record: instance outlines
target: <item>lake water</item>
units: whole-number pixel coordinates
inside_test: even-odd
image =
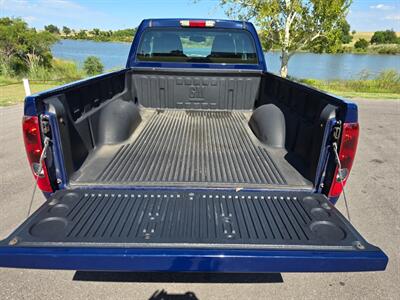
[[[366,71],[373,76],[384,70],[390,69],[394,69],[400,72],[400,56],[396,55],[377,55],[331,54],[296,53],[291,59],[289,63],[289,75],[299,78],[332,79],[349,79],[359,77],[361,73]],[[86,57],[91,55],[99,57],[107,70],[124,68],[130,47],[130,43],[106,42],[83,41],[73,40],[62,40],[52,47],[53,55],[58,58],[76,61],[81,66]],[[267,63],[268,70],[275,73],[279,72],[279,52],[270,52],[265,54]]]

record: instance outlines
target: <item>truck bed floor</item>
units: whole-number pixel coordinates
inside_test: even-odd
[[[246,113],[241,112],[164,110],[147,112],[148,117],[144,119],[140,127],[132,136],[130,140],[123,144],[103,146],[92,155],[74,178],[73,184],[82,185],[86,184],[119,185],[137,184],[152,185],[180,185],[189,183],[193,186],[256,186],[310,188],[312,184],[302,177],[284,158],[286,152],[281,149],[268,148],[259,142],[252,132],[247,123]]]

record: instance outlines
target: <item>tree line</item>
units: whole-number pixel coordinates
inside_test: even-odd
[[[136,32],[137,28],[131,28],[116,30],[101,30],[98,28],[94,28],[90,30],[82,29],[78,30],[72,29],[66,26],[60,28],[52,24],[44,26],[44,30],[48,32],[61,37],[61,38],[76,39],[88,40],[103,41],[110,41],[131,42]]]

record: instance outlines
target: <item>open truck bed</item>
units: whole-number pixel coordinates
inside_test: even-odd
[[[142,186],[177,186],[234,188],[255,188],[289,190],[313,190],[321,173],[321,155],[325,156],[324,136],[340,107],[340,103],[334,106],[326,95],[320,98],[305,89],[301,97],[296,97],[293,93],[282,99],[280,95],[296,88],[284,85],[277,77],[257,71],[216,71],[212,75],[206,70],[151,70],[135,69],[121,72],[78,89],[62,91],[42,100],[49,107],[50,117],[55,116],[54,122],[62,151],[61,166],[54,170],[66,170],[56,176],[71,187],[100,186],[104,188]]]
[[[72,185],[116,185],[120,186],[135,185],[186,185],[208,187],[244,187],[242,186],[281,188],[312,189],[312,183],[302,177],[285,159],[287,152],[283,149],[276,149],[263,145],[252,132],[248,124],[251,113],[247,112],[176,110],[161,110],[141,109],[142,123],[127,141],[116,145],[106,145],[95,150],[72,180]]]
[[[356,122],[349,112],[353,107],[338,99],[268,73],[258,71],[182,69],[148,69],[132,68],[58,88],[49,92],[27,98],[25,115],[41,114],[36,118],[51,141],[46,158],[50,184],[57,189],[42,206],[6,239],[0,242],[0,266],[82,270],[138,271],[260,272],[367,271],[385,269],[388,259],[381,250],[365,241],[324,195],[323,187],[335,175],[326,167],[330,157],[327,148],[333,124],[337,121]],[[37,133],[41,130],[37,127],[31,132]]]

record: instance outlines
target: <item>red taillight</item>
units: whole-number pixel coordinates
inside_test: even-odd
[[[329,197],[339,197],[347,180],[353,164],[357,147],[359,134],[359,123],[344,123],[342,130],[342,136],[340,145],[339,156],[340,161],[341,165],[341,176],[338,175],[339,170],[337,166],[334,174],[334,178],[329,192]],[[341,183],[340,178],[343,178]]]
[[[215,21],[209,20],[181,20],[180,23],[182,27],[200,27],[198,28],[205,27],[214,27],[215,25]]]
[[[34,116],[24,116],[23,119],[23,125],[22,123],[24,141],[28,159],[32,171],[38,186],[42,191],[47,192],[53,192],[48,175],[48,171],[44,162],[42,164],[42,169],[41,174],[37,175],[36,171],[39,170],[40,157],[43,149],[39,127],[39,122],[38,117]]]

